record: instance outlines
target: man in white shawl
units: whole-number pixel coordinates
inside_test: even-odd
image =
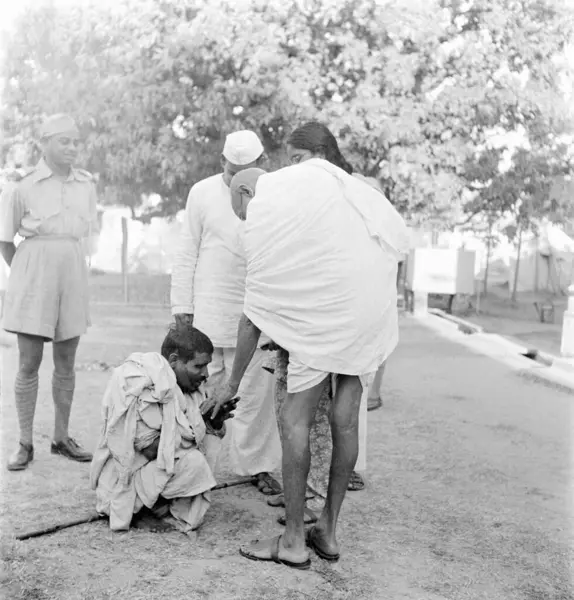
[[[101,436],[91,465],[90,484],[96,491],[98,513],[109,516],[110,528],[115,531],[127,530],[131,526],[154,531],[167,531],[174,528],[187,534],[199,527],[210,504],[209,490],[216,485],[212,470],[215,464],[225,430],[224,421],[231,416],[237,400],[232,399],[215,419],[201,417],[201,405],[206,399],[203,388],[214,347],[207,336],[187,323],[171,327],[162,345],[161,353],[134,353],[114,371],[102,401],[103,424]]]
[[[408,240],[405,223],[389,202],[377,191],[337,166],[331,155],[338,147],[333,137],[334,148],[319,148],[310,159],[299,146],[289,146],[292,162],[299,163],[270,174],[254,169],[238,174],[232,183],[233,206],[237,215],[245,219],[245,242],[247,258],[246,292],[243,315],[240,322],[235,362],[225,390],[204,407],[212,417],[235,394],[262,332],[289,353],[287,384],[288,397],[280,416],[283,445],[283,482],[286,512],[286,526],[284,535],[242,548],[240,553],[251,560],[274,561],[298,569],[309,569],[310,560],[306,545],[327,561],[339,560],[336,524],[358,453],[358,418],[362,392],[398,342],[397,292],[396,287],[397,266]],[[328,492],[324,508],[315,526],[305,534],[304,525],[305,490],[310,461],[309,432],[326,378],[332,379],[333,399],[331,422],[333,446]]]

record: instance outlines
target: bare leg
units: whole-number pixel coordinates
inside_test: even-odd
[[[282,466],[286,516],[286,529],[279,542],[279,558],[302,564],[308,557],[306,546],[304,526],[304,514],[307,478],[310,466],[310,430],[325,381],[319,384],[305,391],[288,395],[281,409],[280,426],[283,447]],[[242,549],[242,553],[250,557],[269,558],[274,540],[266,540]]]
[[[55,417],[54,442],[60,442],[66,440],[69,436],[69,423],[75,385],[75,372],[74,368],[76,353],[80,338],[76,337],[65,341],[53,343],[53,348],[54,370],[52,382],[53,397],[55,408]]]
[[[33,424],[38,391],[38,373],[43,357],[44,339],[41,337],[22,334],[18,334],[19,364],[19,370],[16,377],[15,390],[15,397],[20,429],[20,442],[27,444],[32,444],[33,438]]]
[[[286,528],[282,539],[284,547],[296,551],[300,551],[305,548],[304,515],[306,487],[310,464],[310,431],[320,397],[326,382],[325,381],[305,391],[289,395],[282,409],[281,420],[281,427],[283,435],[283,455],[282,468],[286,515]]]
[[[382,405],[382,400],[380,396],[380,392],[382,385],[382,381],[386,364],[386,360],[379,368],[376,373],[372,383],[369,389],[368,398],[368,410],[374,410],[378,408]]]
[[[333,400],[332,421],[333,450],[327,497],[324,509],[315,527],[315,540],[323,550],[331,554],[337,554],[339,550],[336,538],[336,527],[340,511],[354,466],[358,455],[358,428],[359,410],[362,392],[362,386],[359,377],[353,376],[339,375],[336,392]]]

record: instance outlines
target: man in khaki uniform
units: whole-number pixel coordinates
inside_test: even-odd
[[[7,469],[13,471],[25,469],[34,458],[33,437],[33,423],[38,392],[39,374],[45,341],[53,342],[54,371],[52,381],[52,390],[55,409],[55,426],[51,452],[79,462],[89,462],[93,456],[69,436],[68,428],[75,384],[74,363],[79,340],[90,324],[88,302],[88,278],[83,240],[97,225],[96,191],[91,175],[86,171],[74,168],[79,141],[79,132],[73,119],[66,115],[56,115],[46,120],[42,128],[40,140],[43,156],[38,165],[19,182],[5,190],[0,201],[0,252],[11,270],[6,292],[2,327],[18,336],[19,366],[15,384],[15,396],[20,432],[19,446],[8,462]],[[25,239],[16,247],[13,240],[17,234]]]

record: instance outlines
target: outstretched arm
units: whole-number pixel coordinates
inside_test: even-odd
[[[244,313],[239,321],[237,346],[233,365],[228,385],[236,393],[240,383],[250,363],[257,348],[261,332]]]
[[[229,402],[236,394],[242,379],[250,363],[257,348],[261,332],[248,318],[244,313],[239,321],[237,346],[233,365],[230,377],[226,385],[211,399],[202,406],[202,414],[206,414],[211,410],[210,419],[215,418],[223,405]]]

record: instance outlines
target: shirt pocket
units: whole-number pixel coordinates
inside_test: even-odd
[[[59,215],[62,211],[62,203],[60,195],[56,190],[54,186],[46,186],[36,185],[27,191],[25,198],[25,204],[26,212],[34,222],[41,223],[55,216]]]

